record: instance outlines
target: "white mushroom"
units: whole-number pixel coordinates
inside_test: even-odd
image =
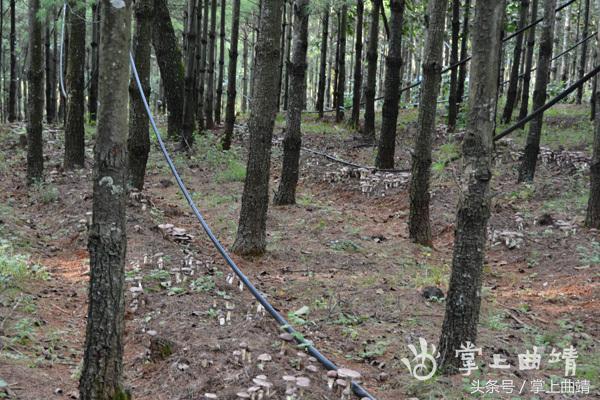
[[[236,395],[238,399],[250,399],[250,394],[246,392],[238,392]]]
[[[304,390],[308,388],[310,385],[310,379],[305,377],[298,377],[296,380],[296,384],[300,389],[300,397],[304,396],[303,395]]]
[[[218,399],[218,396],[216,394],[212,393],[205,393],[204,395],[205,399]]]
[[[306,353],[300,352],[297,353],[298,361],[298,370],[301,370],[303,367],[306,361],[307,356]]]
[[[327,372],[327,377],[328,387],[331,391],[333,388],[333,386],[337,377],[337,371],[333,370],[331,370]]]
[[[257,359],[259,362],[258,367],[260,371],[264,370],[264,367],[265,363],[270,362],[272,359],[271,355],[267,354],[268,353],[263,353],[258,356]]]
[[[236,351],[233,351],[233,354],[235,362],[238,363],[242,354],[242,352],[238,350],[234,350]]]

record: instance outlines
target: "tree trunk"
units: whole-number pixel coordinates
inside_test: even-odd
[[[581,45],[581,54],[579,62],[578,79],[580,79],[584,76],[587,59],[587,41]],[[590,14],[590,0],[582,0],[585,1],[584,6],[584,12],[582,36],[581,37],[582,39],[587,37],[588,33]],[[581,105],[582,101],[584,85],[580,85],[577,89],[576,98],[576,103]]]
[[[346,48],[347,26],[347,19],[348,9],[346,4],[344,2],[340,14],[340,23],[339,42],[337,66],[336,99],[337,97],[336,108],[336,122],[341,122],[344,118],[344,109],[345,103],[344,99],[345,91],[345,62]]]
[[[600,86],[596,81],[594,84],[594,92],[592,93],[594,108],[594,131],[593,152],[592,159],[590,163],[590,190],[586,215],[585,225],[590,228],[600,229],[600,105]],[[597,40],[600,41],[600,19],[597,19]],[[596,63],[600,55],[600,49],[596,45],[595,52]],[[596,9],[600,11],[600,0],[596,0]]]
[[[563,42],[563,48],[566,50],[569,46],[570,41],[571,37],[571,22],[570,24],[571,13],[567,12],[565,16],[565,22]],[[561,71],[561,76],[560,80],[566,84],[569,79],[570,55],[570,51],[563,56]]]
[[[215,105],[215,121],[217,125],[220,124],[221,120],[222,96],[223,92],[224,62],[225,38],[225,32],[226,0],[221,0],[220,23],[220,33],[219,56],[219,68],[217,82],[217,89],[216,91],[217,95]]]
[[[201,133],[206,128],[205,119],[205,90],[207,75],[208,36],[209,6],[210,0],[198,0],[201,2],[203,1],[203,7],[199,6],[198,16],[202,15],[202,32],[200,36],[201,40],[199,65],[198,72],[198,80],[197,109],[196,114],[198,129]],[[199,11],[202,8],[202,12]]]
[[[475,26],[483,27],[472,37],[473,57],[471,63],[471,75],[469,85],[469,114],[467,120],[467,128],[463,142],[463,170],[456,222],[452,268],[444,318],[439,346],[440,357],[437,362],[445,372],[454,373],[462,365],[460,357],[456,357],[455,351],[468,342],[476,343],[481,298],[482,271],[485,254],[487,224],[490,213],[490,200],[489,185],[492,173],[493,138],[495,127],[495,115],[501,41],[501,33],[505,1],[475,1]]]
[[[544,5],[544,19],[542,23],[542,31],[540,39],[540,48],[537,63],[536,78],[533,96],[533,111],[544,105],[546,99],[553,45],[553,38],[554,32],[556,0],[547,0]],[[520,166],[519,173],[518,182],[526,182],[533,181],[536,167],[543,121],[543,112],[540,115],[531,121],[522,162]]]
[[[289,79],[289,67],[291,54],[292,38],[292,6],[291,8],[292,1],[290,1],[290,7],[288,8],[287,17],[288,22],[287,25],[286,40],[284,57],[285,59],[285,73],[283,83],[283,110],[287,110],[288,104],[288,99],[289,91],[288,93]]]
[[[521,103],[519,115],[519,120],[524,118],[528,114],[529,98],[531,76],[535,44],[535,36],[536,26],[534,26],[529,29],[527,39],[527,47],[525,71],[524,73],[522,95]],[[538,0],[532,0],[531,12],[529,20],[533,21],[537,19],[538,5]]]
[[[460,60],[464,60],[468,55],[469,24],[471,0],[465,0],[464,8],[463,13],[463,24],[461,37],[461,41]],[[457,94],[456,101],[459,105],[463,102],[464,90],[467,72],[467,64],[466,62],[460,65],[457,86]]]
[[[457,95],[458,87],[458,65],[451,70],[449,99],[448,114],[448,132],[454,132],[456,127],[456,122],[458,111]],[[460,16],[460,0],[453,0],[452,9],[452,18],[451,22],[452,28],[452,42],[450,56],[450,65],[454,65],[458,63],[459,51]]]
[[[363,138],[367,141],[375,141],[375,102],[374,102],[376,91],[377,70],[378,50],[379,28],[379,12],[380,8],[379,3],[382,0],[373,0],[371,11],[369,34],[366,57],[367,59],[367,78],[365,88],[365,110],[363,132]]]
[[[99,27],[100,15],[100,8],[99,3],[92,3],[92,18],[93,22],[92,26],[91,49],[91,71],[88,104],[89,116],[89,120],[95,122],[97,118],[98,96],[98,68],[100,31]]]
[[[29,0],[29,53],[30,59],[28,75],[28,80],[30,93],[28,100],[29,116],[27,126],[27,182],[30,184],[43,180],[43,152],[42,129],[44,106],[44,51],[42,37],[42,24],[37,15],[40,9],[40,0]]]
[[[275,205],[284,205],[295,204],[297,182],[299,178],[299,162],[301,146],[301,116],[306,88],[305,79],[307,64],[306,58],[308,41],[309,0],[295,0],[294,5],[293,51],[291,62],[288,66],[291,75],[290,82],[290,95],[286,121],[286,130],[283,142],[283,160],[281,176],[278,189],[273,201]]]
[[[430,183],[430,171],[432,160],[432,138],[434,134],[437,102],[440,87],[442,64],[442,56],[444,37],[444,22],[448,0],[430,0],[426,21],[428,21],[422,70],[423,78],[421,88],[421,98],[419,104],[419,111],[414,151],[412,162],[412,169],[410,189],[409,237],[418,243],[429,247],[432,243],[429,209],[430,197],[429,189]],[[458,51],[458,45],[456,41],[456,51]],[[459,19],[454,17],[452,22]],[[458,40],[458,35],[454,38]]]
[[[102,0],[101,11],[101,31],[99,73],[99,103],[97,136],[95,150],[93,185],[93,206],[92,223],[89,231],[88,248],[90,255],[90,280],[88,294],[88,310],[84,358],[79,387],[81,400],[127,400],[131,398],[122,385],[124,334],[125,288],[124,270],[127,244],[126,233],[127,137],[129,64],[128,51],[130,44],[130,10],[131,0],[120,1]]]
[[[51,48],[52,34],[50,28],[53,15],[49,13],[46,18],[45,41],[45,72],[46,84],[45,88],[46,108],[46,120],[48,124],[53,124],[56,118],[56,99],[55,95],[56,91],[56,72],[54,68],[55,63],[54,60],[56,47]],[[0,46],[0,55],[2,51]],[[1,24],[0,26],[0,32],[1,30]]]
[[[329,14],[330,8],[329,3],[326,3],[326,8],[322,16],[322,27],[320,55],[319,76],[317,92],[316,109],[320,119],[323,118],[324,112],[325,93],[326,85],[327,55],[328,51],[329,29]]]
[[[248,41],[248,35],[247,30],[245,30],[243,39],[242,62],[243,73],[242,82],[242,88],[241,111],[242,113],[246,113],[247,109],[248,97]]]
[[[9,93],[8,116],[9,122],[15,122],[17,119],[17,85],[18,81],[17,70],[16,45],[16,15],[15,0],[10,0],[10,36],[9,40],[10,46],[10,82]]]
[[[185,60],[184,83],[185,91],[183,113],[182,140],[182,148],[191,149],[193,142],[193,135],[195,128],[196,96],[196,83],[195,79],[196,75],[195,67],[196,57],[196,52],[197,18],[196,14],[197,6],[196,7],[197,0],[188,0],[185,48]]]
[[[402,62],[401,55],[401,48],[403,24],[403,16],[405,4],[404,0],[391,0],[390,33],[389,48],[386,61],[384,97],[384,102],[382,112],[382,124],[376,159],[376,167],[382,169],[394,169],[394,164],[396,129],[398,111],[400,83],[400,71]]]
[[[131,186],[139,191],[143,190],[147,162],[150,149],[149,120],[142,100],[134,78],[132,78],[130,84],[130,106],[128,148],[129,181]],[[151,90],[150,84],[151,58],[152,24],[154,0],[138,0],[134,6],[135,24],[133,39],[133,56],[143,90],[149,99]]]
[[[168,137],[173,140],[180,139],[182,134],[184,98],[184,70],[181,51],[171,22],[171,18],[167,4],[167,0],[155,0],[154,7],[154,18],[152,34],[152,41],[160,71],[161,77],[164,83],[166,100],[168,113]]]
[[[215,57],[216,33],[216,22],[217,0],[211,0],[211,6],[210,25],[208,49],[208,69],[206,75],[207,82],[206,89],[204,106],[205,108],[205,125],[207,129],[214,129],[214,119],[213,115],[214,87]]]
[[[509,87],[507,92],[507,96],[502,118],[503,123],[510,123],[517,98],[517,92],[519,77],[520,56],[521,56],[524,33],[520,33],[516,38],[510,75]],[[526,25],[529,5],[529,0],[520,0],[520,10],[519,21],[517,27],[517,31]]]
[[[229,55],[229,65],[227,85],[227,96],[225,112],[225,125],[222,146],[224,150],[230,150],[231,142],[235,120],[236,81],[237,73],[238,42],[239,38],[240,1],[241,0],[232,0],[232,13],[231,36]],[[244,85],[246,85],[247,49],[246,40],[244,40]],[[244,96],[246,90],[244,86]]]
[[[85,72],[84,68],[86,28],[86,21],[78,14],[84,14],[85,4],[83,0],[70,0],[67,10],[71,15],[70,19],[69,42],[66,83],[67,87],[67,115],[65,129],[64,162],[64,169],[83,168],[85,159]]]
[[[249,134],[249,150],[246,175],[237,234],[233,249],[236,254],[243,255],[259,255],[264,253],[266,249],[266,222],[269,197],[269,180],[272,136],[277,108],[277,99],[278,63],[280,59],[281,22],[282,0],[262,0],[259,33],[256,46],[256,58],[254,91],[248,124]]]
[[[355,55],[354,71],[353,94],[353,98],[351,122],[352,126],[356,129],[360,129],[360,106],[361,100],[362,78],[362,51],[363,41],[362,36],[363,24],[364,4],[364,0],[357,0],[356,32]]]

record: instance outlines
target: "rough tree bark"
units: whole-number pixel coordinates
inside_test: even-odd
[[[468,55],[469,24],[470,12],[471,4],[471,0],[465,0],[464,8],[463,13],[463,24],[461,36],[461,41],[460,60],[464,60]],[[463,63],[460,67],[457,85],[457,95],[456,102],[460,105],[463,101],[464,91],[467,72],[467,63]]]
[[[421,94],[414,151],[412,159],[412,169],[410,189],[409,237],[419,244],[430,246],[432,238],[429,211],[430,195],[429,191],[430,181],[430,171],[432,160],[432,138],[434,134],[437,104],[437,99],[440,87],[442,64],[442,56],[444,36],[444,22],[448,0],[430,0],[427,13],[426,36],[422,69],[422,77]],[[458,51],[458,42],[456,48]]]
[[[299,174],[299,163],[301,144],[301,116],[306,88],[305,77],[307,65],[306,59],[308,40],[309,0],[295,0],[293,10],[294,15],[293,22],[293,46],[291,62],[288,66],[290,73],[290,94],[287,113],[285,136],[283,142],[283,158],[281,178],[273,201],[275,205],[284,205],[295,204],[296,190]]]
[[[184,93],[184,69],[182,59],[182,54],[171,22],[171,18],[166,0],[155,0],[154,7],[154,17],[152,33],[152,41],[160,71],[161,78],[164,82],[165,92],[168,114],[168,137],[173,140],[181,139],[183,120]]]
[[[240,7],[240,0],[232,0],[232,12],[231,39],[229,53],[228,79],[227,82],[227,95],[225,111],[225,121],[224,134],[222,142],[222,146],[224,150],[230,150],[231,142],[235,120],[236,83],[239,33]],[[247,62],[247,47],[245,39],[244,44],[244,85],[245,85]],[[243,93],[245,96],[245,88]]]
[[[292,5],[293,1],[290,1],[290,6],[287,11],[287,16],[287,27],[285,49],[284,57],[285,59],[285,73],[283,81],[283,110],[287,110],[288,105],[289,91],[289,80],[290,76],[289,65],[291,61],[292,34],[292,20],[293,12]]]
[[[490,198],[489,187],[492,174],[492,155],[501,40],[501,33],[505,1],[476,0],[474,15],[475,26],[487,28],[479,29],[472,39],[473,54],[469,87],[469,110],[467,120],[467,128],[463,142],[463,170],[457,214],[451,276],[446,305],[446,310],[439,345],[440,356],[438,363],[444,372],[455,373],[462,362],[460,358],[455,356],[455,351],[468,342],[476,343],[481,297],[482,272],[486,242],[486,229],[490,211]]]
[[[511,69],[509,85],[507,93],[506,101],[503,113],[502,120],[505,123],[510,123],[517,98],[517,91],[519,79],[519,71],[524,33],[522,33],[516,36]],[[520,29],[526,25],[529,6],[529,0],[521,0],[520,3],[519,21],[516,29]]]
[[[353,92],[353,100],[352,107],[351,124],[355,129],[359,129],[360,125],[360,107],[361,99],[362,77],[362,53],[363,41],[362,36],[363,26],[364,0],[357,0],[357,8],[355,38],[355,54]]]
[[[329,15],[330,7],[328,1],[325,5],[325,9],[322,16],[322,27],[320,55],[319,78],[317,91],[316,110],[318,112],[319,118],[323,118],[325,97],[327,61],[329,32]]]
[[[85,158],[85,65],[84,60],[85,56],[86,21],[80,14],[85,15],[85,2],[81,0],[70,0],[67,9],[70,14],[69,44],[66,79],[67,91],[67,113],[65,129],[64,160],[64,169],[80,168],[84,166]]]
[[[219,56],[219,68],[217,82],[215,109],[215,123],[220,125],[221,119],[222,100],[223,88],[224,64],[225,44],[225,32],[226,0],[221,0],[220,21]]]
[[[581,53],[579,61],[578,79],[580,79],[584,76],[587,59],[587,41],[581,45]],[[590,16],[590,0],[582,0],[585,1],[584,6],[584,15],[583,20],[582,39],[587,37],[589,33],[588,32]],[[577,89],[576,98],[576,104],[582,104],[583,91],[584,85],[580,85]]]
[[[586,227],[600,229],[600,105],[600,85],[595,83],[593,95],[595,105],[594,110],[594,130],[593,153],[592,159],[590,163],[590,189],[585,222]],[[597,21],[597,43],[600,43],[600,18]],[[600,49],[596,45],[595,52],[596,60],[600,59]],[[600,11],[600,0],[596,0],[596,9]]]
[[[345,78],[346,69],[345,64],[346,46],[347,30],[347,20],[348,8],[345,2],[342,6],[340,13],[340,24],[339,41],[337,65],[336,99],[337,97],[336,108],[336,122],[341,122],[344,118],[344,110]]]
[[[99,106],[93,182],[93,212],[88,241],[88,248],[90,255],[90,276],[85,347],[79,390],[81,400],[126,400],[131,398],[122,386],[125,295],[124,269],[127,243],[126,234],[127,137],[129,64],[128,51],[130,43],[130,12],[131,0],[102,0],[101,13],[101,30],[99,76]]]
[[[132,78],[129,86],[130,100],[129,133],[127,144],[128,150],[129,184],[139,191],[143,190],[147,162],[150,149],[149,120],[142,100],[134,78]],[[138,0],[134,6],[135,26],[133,38],[133,55],[142,87],[148,99],[150,96],[151,51],[152,33],[152,23],[154,8],[154,0]]]
[[[246,177],[244,185],[240,215],[236,239],[232,249],[236,254],[245,255],[259,255],[264,253],[266,249],[266,222],[269,197],[269,182],[272,136],[277,108],[277,101],[278,63],[280,58],[281,20],[282,0],[262,0],[259,32],[256,47],[254,94],[251,101],[251,108],[248,126],[250,137]]]
[[[188,0],[186,31],[186,39],[184,44],[185,58],[184,85],[185,91],[183,113],[183,120],[181,148],[190,149],[193,143],[193,135],[195,128],[196,96],[196,69],[196,52],[197,18],[196,14],[197,10],[197,0]]]
[[[29,116],[27,126],[27,183],[31,184],[42,180],[44,164],[43,161],[43,152],[42,129],[44,105],[44,51],[42,37],[43,26],[37,14],[40,9],[40,0],[29,0],[29,56],[30,60],[28,74],[28,82],[30,93],[28,100]]]
[[[363,139],[366,141],[375,141],[375,103],[377,72],[378,50],[379,28],[379,12],[380,8],[379,3],[382,0],[372,0],[371,16],[370,21],[369,34],[366,57],[367,61],[367,76],[365,88],[365,108],[363,132]]]
[[[553,46],[553,40],[555,20],[555,11],[557,0],[547,0],[544,5],[544,19],[542,23],[542,30],[540,40],[540,46],[537,63],[536,78],[533,96],[533,110],[536,110],[544,104],[546,100]],[[530,122],[523,158],[519,170],[518,182],[526,182],[533,181],[536,167],[543,121],[543,112]]]
[[[525,66],[525,70],[523,78],[522,92],[522,96],[519,115],[518,119],[520,120],[526,116],[528,112],[529,103],[530,85],[535,45],[535,36],[536,26],[534,26],[528,30],[527,45]],[[532,0],[529,20],[532,21],[536,20],[538,11],[538,0]]]
[[[10,53],[10,81],[9,90],[8,113],[8,122],[14,122],[17,120],[17,84],[18,80],[17,69],[16,40],[16,11],[15,0],[10,0],[10,35],[9,39]]]
[[[91,73],[88,102],[89,120],[95,122],[97,118],[98,94],[98,75],[99,43],[100,26],[99,22],[100,18],[100,4],[95,2],[92,5],[92,19],[94,22],[92,25],[92,32],[90,49],[91,55]]]
[[[458,89],[458,71],[459,67],[457,66],[451,70],[449,99],[448,114],[448,132],[454,132],[456,126],[456,122],[458,111],[457,95]],[[459,52],[460,17],[460,0],[453,0],[452,7],[452,18],[451,22],[452,30],[452,42],[450,56],[450,65],[454,65],[458,62]]]
[[[382,169],[394,169],[394,162],[396,131],[400,90],[400,71],[402,63],[401,53],[403,17],[405,4],[404,0],[391,0],[390,5],[391,10],[390,23],[390,34],[388,54],[386,58],[384,101],[382,112],[382,123],[376,159],[376,167]]]
[[[248,47],[248,34],[247,29],[244,29],[243,43],[242,58],[242,67],[243,69],[242,84],[241,113],[246,113],[247,109],[248,99],[247,101],[248,93],[248,65],[248,54],[249,56]]]

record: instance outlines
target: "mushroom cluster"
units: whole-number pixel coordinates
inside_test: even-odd
[[[309,378],[305,377],[297,377],[289,375],[282,376],[282,378],[286,384],[286,388],[285,397],[286,400],[294,400],[303,398],[304,393],[310,386],[311,382]],[[298,394],[298,396],[295,395]]]
[[[327,380],[328,388],[338,395],[340,395],[340,400],[347,400],[351,398],[352,388],[352,382],[359,382],[361,378],[361,374],[357,371],[346,368],[339,368],[337,371],[333,370],[328,371],[325,378]]]

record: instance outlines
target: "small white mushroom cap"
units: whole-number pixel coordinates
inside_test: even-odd
[[[309,365],[305,368],[310,372],[311,372],[315,373],[318,372],[318,367],[317,367],[313,365]]]
[[[271,355],[267,353],[263,353],[258,356],[257,360],[263,362],[268,362],[272,360],[272,359]]]
[[[342,379],[337,379],[336,381],[336,385],[343,387],[346,387],[347,385],[347,384],[346,380]]]
[[[250,398],[250,394],[246,392],[239,392],[235,395],[237,395],[237,398],[242,399],[248,399]]]
[[[310,379],[305,377],[300,377],[296,378],[296,385],[302,388],[306,388],[310,386]]]
[[[339,377],[342,378],[348,378],[352,380],[359,379],[361,376],[360,372],[346,368],[339,368],[337,371]]]
[[[267,383],[265,380],[257,378],[255,378],[252,380],[255,385],[261,387],[261,386],[264,387],[264,384]]]
[[[248,347],[247,343],[245,342],[240,342],[239,347],[245,349],[249,348]]]
[[[295,339],[294,338],[291,334],[287,333],[283,333],[279,335],[279,337],[280,339],[288,342],[291,342]]]
[[[286,382],[294,382],[296,381],[296,377],[288,375],[286,375],[281,378]]]
[[[218,399],[218,396],[216,394],[212,393],[205,393],[204,396],[206,399]]]
[[[260,388],[259,386],[250,386],[252,387],[248,388],[247,392],[252,393],[254,393],[261,389]]]
[[[327,372],[327,376],[330,378],[335,378],[339,375],[338,374],[336,370],[330,370]]]

